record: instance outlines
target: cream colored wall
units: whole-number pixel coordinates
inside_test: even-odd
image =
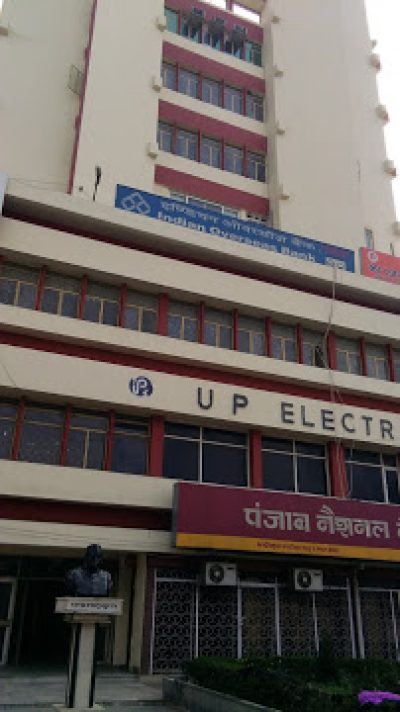
[[[152,191],[154,182],[154,161],[146,154],[147,143],[156,142],[159,94],[152,89],[152,78],[160,74],[162,34],[156,25],[157,17],[163,15],[164,0],[147,0],[143,2],[128,0],[101,0],[98,4],[92,48],[74,184],[74,193],[91,200],[95,176],[95,165],[102,168],[102,180],[98,192],[98,201],[110,205],[114,204],[116,183],[121,183]]]
[[[0,391],[6,396],[22,393],[28,398],[65,403],[70,402],[76,405],[94,408],[109,408],[138,417],[161,413],[168,417],[191,422],[195,419],[208,422],[212,425],[226,425],[236,428],[256,428],[277,433],[293,433],[328,439],[340,438],[344,441],[375,444],[396,448],[400,434],[400,415],[333,403],[328,398],[324,401],[279,394],[274,392],[245,388],[198,379],[59,355],[5,345],[0,345]],[[144,376],[150,378],[154,392],[149,396],[140,397],[131,392],[130,380]],[[203,392],[202,403],[209,403],[209,391],[213,391],[213,403],[211,408],[201,408],[198,388]],[[388,420],[393,424],[391,436],[381,430],[381,420]],[[293,413],[288,418],[282,416],[282,402],[291,404],[290,409]],[[325,427],[324,409],[332,413],[330,427]],[[347,412],[352,414],[348,426],[342,419]],[[241,406],[234,408],[235,398],[238,393]],[[366,427],[365,417],[371,420],[370,428]],[[242,398],[247,399],[247,403],[243,406]]]
[[[85,46],[87,39],[91,6],[90,0],[5,0],[1,21],[9,25],[9,36],[0,36],[0,79],[1,95],[0,118],[1,148],[0,169],[16,179],[61,191],[67,189],[74,137],[74,123],[79,107],[79,97],[68,88],[69,72],[72,64],[83,70]]]
[[[356,336],[367,335],[372,339],[400,344],[400,325],[396,315],[325,298],[272,284],[210,269],[204,267],[82,238],[4,218],[0,223],[0,248],[4,256],[21,261],[31,261],[78,275],[87,274],[95,279],[118,284],[126,283],[132,287],[140,287],[155,293],[165,291],[174,297],[195,302],[204,300],[209,304],[231,309],[237,307],[243,312],[260,316],[269,315],[285,320],[299,321],[305,325],[325,331],[329,323],[340,333]],[[12,308],[1,306],[0,311],[5,324],[11,325],[15,318],[18,330],[30,328],[35,324],[45,332],[57,329],[57,318],[46,315],[17,314]],[[99,328],[108,331],[107,327],[84,324],[66,320],[65,328],[76,341],[91,337],[100,339]],[[116,339],[128,346],[131,335],[121,333]],[[369,380],[363,379],[363,388],[368,389]],[[159,349],[169,348],[160,342]],[[114,339],[107,336],[109,343]]]
[[[284,73],[274,81],[276,118],[286,135],[276,137],[277,179],[290,199],[279,202],[279,228],[354,249],[364,245],[364,227],[371,228],[375,233],[378,249],[388,252],[393,236],[392,225],[395,218],[390,178],[383,172],[385,153],[382,123],[374,111],[378,103],[375,70],[369,63],[371,48],[367,30],[363,0],[301,0],[275,0],[270,10],[281,19],[271,27],[273,47],[272,63]]]

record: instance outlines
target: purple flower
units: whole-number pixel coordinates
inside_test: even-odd
[[[380,691],[370,691],[364,690],[359,693],[358,697],[358,701],[361,705],[370,704],[375,705],[379,705],[385,701],[400,701],[400,695],[395,694],[390,692]]]

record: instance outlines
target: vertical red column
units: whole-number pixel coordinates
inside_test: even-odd
[[[46,275],[46,267],[42,267],[40,271],[38,285],[36,300],[35,306],[35,310],[40,310],[44,291]]]
[[[327,352],[328,362],[329,368],[333,370],[337,370],[337,357],[336,342],[336,338],[334,333],[330,331],[327,337]]]
[[[158,314],[158,326],[157,333],[160,335],[166,336],[168,332],[168,295],[164,293],[159,295]]]
[[[199,321],[198,338],[198,342],[202,344],[204,343],[205,339],[205,305],[202,301],[199,305]]]
[[[82,279],[81,283],[80,298],[78,312],[78,317],[79,319],[83,319],[84,312],[87,292],[88,286],[88,279],[85,275]]]
[[[11,451],[11,460],[17,460],[18,456],[21,438],[22,430],[23,423],[25,414],[25,402],[22,398],[19,404],[18,409],[16,420],[13,444]]]
[[[387,354],[388,374],[389,380],[393,382],[396,382],[396,373],[394,355],[393,347],[390,343],[387,346]]]
[[[331,490],[331,495],[342,498],[346,498],[349,490],[346,470],[344,449],[341,443],[335,441],[329,443],[328,448],[329,467]]]
[[[115,426],[115,421],[116,419],[115,412],[112,411],[109,416],[108,429],[106,439],[106,448],[104,466],[104,470],[108,471],[111,469],[112,461],[112,453],[113,441]]]
[[[265,355],[269,357],[272,357],[272,322],[270,318],[271,317],[266,317],[265,322]]]
[[[68,438],[70,430],[71,418],[71,413],[72,409],[70,405],[68,405],[65,411],[65,416],[63,432],[60,454],[60,465],[63,466],[65,465],[66,461],[68,442]]]
[[[165,429],[164,418],[160,416],[153,416],[151,419],[150,442],[149,453],[149,476],[162,477],[163,471],[164,443],[164,435]]]
[[[297,324],[296,329],[297,354],[297,359],[299,364],[303,364],[304,362],[304,348],[303,343],[304,345],[303,334],[303,328],[301,324]]]
[[[232,313],[233,336],[233,350],[238,350],[239,338],[239,314],[237,309],[234,309]]]
[[[263,489],[262,457],[262,439],[260,431],[250,431],[249,436],[250,473],[250,487],[258,489]]]
[[[361,375],[366,376],[368,376],[368,368],[367,359],[366,346],[365,339],[361,338],[359,342],[360,355],[361,371]]]
[[[127,293],[128,289],[126,284],[123,284],[121,288],[120,295],[119,315],[118,320],[118,325],[119,327],[123,327],[125,323],[125,313],[127,298]]]

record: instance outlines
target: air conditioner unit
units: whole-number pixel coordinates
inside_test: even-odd
[[[162,90],[163,86],[163,81],[161,76],[155,75],[152,78],[152,86],[155,91],[159,92]]]
[[[235,564],[231,564],[216,562],[207,562],[205,569],[205,584],[211,586],[235,586],[237,583],[237,568]]]
[[[382,70],[381,69],[381,62],[379,54],[373,52],[370,56],[370,60],[369,60],[372,67],[373,67],[378,71]]]
[[[81,97],[83,89],[84,77],[83,71],[74,65],[71,65],[69,73],[68,86],[71,91]]]
[[[294,578],[295,590],[302,591],[323,591],[323,574],[322,570],[306,569],[294,569]]]

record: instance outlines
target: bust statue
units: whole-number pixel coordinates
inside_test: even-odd
[[[100,568],[102,561],[102,553],[101,546],[96,544],[92,544],[87,547],[82,565],[69,571],[66,576],[66,588],[69,595],[77,597],[105,597],[109,595],[112,587],[112,580],[109,572]]]

